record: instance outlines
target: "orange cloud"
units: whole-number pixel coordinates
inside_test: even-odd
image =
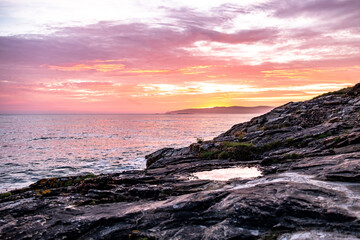
[[[131,70],[127,70],[123,72],[130,73],[162,73],[171,72],[168,70],[155,70],[157,69],[151,70],[146,70],[135,69]]]
[[[67,67],[59,66],[49,66],[49,68],[53,70],[66,71],[80,71],[95,70],[101,72],[108,72],[113,71],[122,70],[126,67],[122,64],[97,64],[93,65],[81,64],[77,64],[72,66]]]
[[[346,72],[348,74],[352,72],[358,73],[360,70],[360,66],[351,66],[353,67],[349,67],[343,68],[345,67],[331,68],[321,68],[313,69],[309,68],[301,69],[292,69],[278,70],[262,71],[265,77],[289,78],[292,79],[306,79],[320,77],[329,74],[333,75],[337,73],[342,73]]]
[[[104,61],[97,60],[93,61],[96,62],[103,62],[106,64],[77,64],[70,66],[48,66],[49,69],[63,71],[68,71],[70,72],[94,70],[100,72],[104,72],[104,73],[108,72],[119,71],[126,73],[164,73],[169,72],[169,70],[157,69],[144,69],[146,70],[134,68],[128,69],[127,69],[124,64],[118,64],[120,63],[113,64],[109,64],[105,62],[115,62],[119,60],[102,60]]]
[[[206,75],[206,77],[211,78],[215,78],[224,77],[228,76],[225,74],[222,74],[218,75]]]
[[[222,66],[214,65],[206,65],[190,66],[182,68],[176,70],[160,69],[150,69],[126,68],[125,64],[115,62],[120,62],[123,60],[95,60],[89,62],[98,63],[102,64],[77,64],[70,66],[53,66],[55,65],[48,66],[49,69],[61,71],[68,71],[70,72],[94,70],[100,72],[107,72],[120,71],[124,73],[136,73],[140,74],[147,73],[163,73],[176,72],[180,72],[186,75],[196,75],[207,72],[205,69],[224,67],[228,67],[226,65]],[[222,75],[208,76],[211,78],[215,78],[218,76],[224,76],[223,73]]]
[[[196,75],[200,74],[205,73],[208,71],[204,69],[206,69],[224,67],[228,67],[225,65],[199,65],[197,66],[190,66],[176,70],[180,72],[181,72],[186,75]]]

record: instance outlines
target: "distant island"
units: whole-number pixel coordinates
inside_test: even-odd
[[[264,113],[269,111],[273,109],[275,107],[267,106],[246,107],[240,106],[233,106],[229,107],[223,107],[203,108],[194,108],[179,110],[166,112],[166,114],[245,114],[260,113]]]

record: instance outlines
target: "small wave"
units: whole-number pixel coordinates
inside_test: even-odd
[[[5,163],[1,165],[6,166],[19,166],[19,167],[23,165],[21,165],[16,163]]]
[[[55,162],[67,162],[70,160],[67,158],[57,158],[56,157]]]
[[[71,136],[67,137],[61,136],[63,137],[45,137],[35,138],[29,141],[47,140],[55,140],[53,139],[62,140],[66,140],[71,139],[80,140],[85,139],[81,137],[77,137]]]
[[[61,166],[54,169],[67,169],[76,170],[77,168],[70,166]]]
[[[90,163],[91,162],[96,162],[99,160],[96,158],[84,158],[86,159],[81,159],[82,161]]]
[[[12,184],[21,183],[27,183],[28,181],[24,179],[20,178],[10,178],[12,179],[8,179],[11,180],[8,182]]]
[[[54,139],[54,137],[39,137],[41,138],[36,138],[32,139],[33,141],[42,140]]]

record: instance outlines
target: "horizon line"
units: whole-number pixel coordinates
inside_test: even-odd
[[[184,110],[195,109],[203,109],[224,108],[240,107],[245,108],[254,108],[265,107],[274,108],[278,106],[259,105],[257,106],[239,106],[233,105],[235,106],[219,106],[200,108],[186,108],[174,110],[168,110],[164,112],[151,112],[147,113],[141,112],[133,113],[129,113],[123,112],[125,113],[118,112],[108,113],[94,112],[76,113],[78,112],[73,113],[69,112],[39,112],[27,113],[23,112],[19,113],[14,113],[0,112],[0,115],[166,115],[170,112],[180,111]],[[224,113],[227,114],[253,114],[251,113]],[[201,114],[217,114],[215,113],[198,113]]]

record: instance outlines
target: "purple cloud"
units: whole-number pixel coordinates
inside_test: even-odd
[[[184,48],[193,46],[194,42],[201,41],[214,42],[228,44],[261,44],[267,45],[281,44],[277,51],[305,50],[323,46],[336,48],[340,46],[346,46],[354,50],[341,56],[344,61],[348,58],[353,59],[355,54],[359,53],[359,40],[338,39],[328,36],[323,36],[324,33],[333,33],[332,29],[340,27],[333,23],[326,26],[324,21],[313,25],[312,29],[303,28],[291,29],[283,29],[278,26],[270,27],[238,30],[230,33],[213,30],[215,26],[233,25],[232,20],[240,14],[249,14],[260,9],[270,12],[274,12],[274,17],[287,18],[305,15],[317,17],[318,15],[324,18],[331,16],[343,17],[344,29],[347,29],[344,21],[350,16],[357,17],[359,14],[356,7],[360,5],[358,1],[349,1],[321,0],[319,1],[274,1],[266,5],[244,9],[233,4],[225,4],[213,9],[207,13],[198,12],[187,8],[167,10],[174,23],[160,23],[155,25],[140,23],[125,24],[118,22],[102,22],[82,27],[74,27],[58,28],[55,33],[48,35],[4,36],[0,38],[0,68],[0,77],[4,79],[14,78],[13,72],[21,73],[23,80],[27,78],[26,73],[30,73],[40,78],[45,78],[52,72],[45,66],[54,65],[72,65],[96,60],[115,59],[122,59],[122,63],[128,68],[177,68],[195,65],[208,65],[227,64],[225,59],[214,56],[196,55]],[[84,73],[74,73],[58,72],[56,77],[81,77]],[[123,73],[110,73],[106,76],[132,76],[135,74]],[[332,55],[327,55],[328,61],[338,59],[340,53]],[[286,44],[292,40],[303,41],[296,45]],[[240,59],[232,64],[239,65],[243,64]],[[303,64],[307,64],[313,60],[308,60]],[[96,76],[102,73],[92,73]],[[41,72],[38,66],[42,66]],[[360,23],[355,21],[354,25]]]

